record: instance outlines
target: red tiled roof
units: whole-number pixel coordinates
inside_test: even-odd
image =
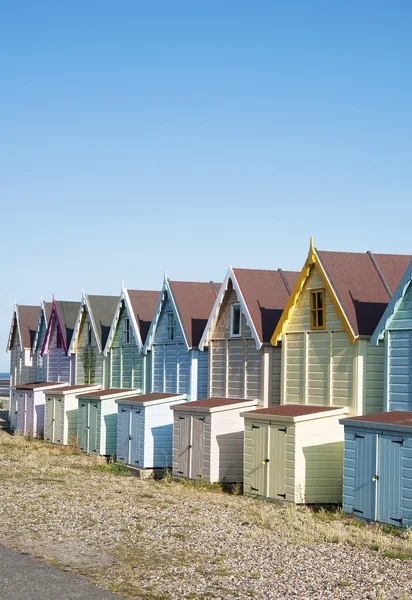
[[[126,389],[115,389],[97,390],[83,394],[79,397],[85,398],[90,397],[94,397],[98,398],[106,396],[116,395],[117,394],[121,395],[123,393],[132,391],[132,390],[128,388]]]
[[[348,418],[347,420],[357,422],[390,424],[395,425],[412,426],[412,412],[406,411],[393,411],[389,412],[384,412]]]
[[[160,292],[158,291],[136,290],[127,290],[135,317],[138,323],[143,345],[144,344],[152,321],[159,298]]]
[[[192,401],[176,405],[172,408],[184,407],[189,410],[192,408],[203,408],[207,409],[220,407],[240,404],[241,403],[249,403],[254,401],[250,399],[216,398],[207,398],[202,400]]]
[[[233,269],[233,270],[261,343],[269,342],[289,297],[289,292],[286,287],[279,270]],[[299,272],[282,271],[283,274],[288,284],[291,290],[299,276]]]
[[[188,341],[189,347],[197,347],[199,343],[215,301],[216,295],[211,283],[199,282],[187,282],[169,281],[170,288],[183,326],[184,332]],[[219,290],[221,283],[215,283],[216,290]]]
[[[60,384],[57,382],[35,382],[33,383],[23,384],[16,386],[16,389],[20,390],[34,390],[40,388],[47,388],[45,387],[52,388],[57,386]]]
[[[142,403],[171,398],[180,397],[184,394],[179,394],[157,393],[151,393],[149,394],[144,394],[133,396],[129,396],[121,399],[121,402],[130,402],[135,403],[137,402]]]
[[[322,412],[334,411],[339,410],[339,407],[312,406],[304,405],[283,405],[281,406],[271,407],[267,408],[254,410],[249,414],[253,415],[256,414],[272,416],[276,416],[295,417],[304,416],[308,415],[315,414]]]
[[[333,252],[325,251],[317,251],[318,256],[356,335],[372,335],[389,301],[390,297],[378,272],[374,265],[371,257],[366,253]],[[412,256],[376,254],[374,257],[386,282],[393,293],[397,287],[405,271],[411,260]]]

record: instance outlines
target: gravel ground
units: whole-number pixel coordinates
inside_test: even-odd
[[[339,514],[271,504],[226,493],[206,486],[141,480],[105,463],[101,458],[83,455],[74,449],[51,446],[42,442],[32,441],[0,431],[0,501],[3,517],[0,533],[0,543],[42,559],[65,570],[86,575],[91,582],[126,597],[144,599],[204,598],[395,599],[405,600],[412,597],[411,561],[412,539],[408,532],[387,531],[375,525],[367,525]],[[408,558],[387,558],[384,553]]]

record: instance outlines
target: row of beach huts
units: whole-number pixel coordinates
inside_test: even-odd
[[[403,527],[412,526],[412,256],[365,253],[318,251],[312,241],[301,272],[229,268],[222,283],[170,281],[165,275],[161,291],[129,290],[122,285],[120,296],[95,296],[82,293],[81,303],[54,299],[39,306],[15,305],[8,344],[10,355],[10,429],[58,444],[77,443],[82,451],[115,456],[142,473],[171,466],[174,477],[243,483],[245,494],[295,503],[342,503],[345,511],[361,517]]]

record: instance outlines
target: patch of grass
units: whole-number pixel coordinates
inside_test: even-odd
[[[130,477],[133,475],[129,470],[126,464],[122,462],[115,462],[113,463],[103,464],[95,466],[95,470],[109,472],[117,476],[121,476]]]
[[[396,536],[402,537],[405,534],[404,530],[389,524],[381,524],[380,527],[383,532]]]
[[[403,560],[410,559],[412,558],[412,549],[410,550],[395,550],[387,549],[382,551],[382,553],[384,557],[395,559],[399,559]]]

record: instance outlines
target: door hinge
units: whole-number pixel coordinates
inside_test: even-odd
[[[287,428],[279,428],[278,431],[286,433],[287,432]]]
[[[259,491],[259,489],[257,488],[255,488],[251,486],[251,490],[254,491]]]
[[[397,519],[399,518],[390,518],[390,520],[392,520],[396,522],[401,523],[403,522],[403,518]]]
[[[285,499],[286,499],[286,493],[282,493],[284,494],[277,494],[277,496],[282,497]]]
[[[179,416],[179,420],[185,420],[185,417]]]
[[[355,434],[355,439],[359,438],[363,439],[366,437],[364,436],[359,434]]]
[[[259,429],[260,427],[261,426],[257,426],[252,424],[252,429]]]
[[[60,440],[56,440],[56,442],[60,443]]]
[[[364,511],[358,510],[360,509],[353,508],[353,513],[358,513],[363,514]]]
[[[183,476],[184,472],[182,471],[178,471],[178,474],[182,474]]]
[[[402,441],[395,440],[391,440],[392,443],[402,445],[400,446],[404,446],[404,439],[400,440]]]
[[[122,409],[121,413],[122,412],[127,412],[127,410],[126,409]]]
[[[141,410],[136,410],[135,412],[136,414],[140,414],[141,412]]]

